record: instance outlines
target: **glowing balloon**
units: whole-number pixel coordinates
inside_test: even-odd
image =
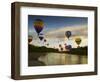
[[[34,27],[35,29],[38,34],[42,31],[44,26],[44,22],[40,19],[36,19],[34,23]]]
[[[66,31],[65,34],[68,39],[70,39],[68,38],[72,35],[71,31]]]
[[[32,41],[33,37],[32,36],[28,36],[28,43],[30,43]]]
[[[76,38],[75,41],[77,45],[80,45],[81,41],[82,41],[81,38]]]

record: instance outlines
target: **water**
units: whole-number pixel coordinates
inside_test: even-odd
[[[77,55],[73,54],[59,53],[46,53],[46,55],[43,55],[38,58],[38,60],[44,63],[46,64],[44,65],[67,65],[80,64],[87,64],[87,56],[85,55],[79,55],[75,54]]]

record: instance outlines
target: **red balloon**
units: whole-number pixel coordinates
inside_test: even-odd
[[[28,42],[30,43],[33,39],[33,37],[32,36],[28,36]]]

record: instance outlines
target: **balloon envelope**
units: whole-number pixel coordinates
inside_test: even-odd
[[[61,48],[60,48],[62,52],[63,50],[62,46]]]
[[[43,40],[43,37],[39,36],[39,39],[42,40]]]
[[[44,43],[45,42],[48,40],[44,39]]]
[[[77,44],[78,46],[80,44],[82,40],[80,39],[82,38],[76,38],[75,41]]]
[[[71,32],[72,31],[66,31],[65,34],[68,39],[72,34],[71,33]]]
[[[62,47],[61,43],[60,45],[59,43],[59,47]]]
[[[44,36],[41,32],[39,35],[39,39],[42,40],[44,39]]]
[[[44,26],[44,22],[40,19],[36,19],[34,23],[34,27],[35,29],[38,34],[42,31]]]
[[[68,44],[65,43],[64,45],[66,46]]]
[[[32,41],[33,37],[32,36],[28,36],[28,42],[30,43]]]
[[[65,46],[66,49],[71,49],[73,47],[70,45]]]
[[[49,42],[48,44],[45,45],[49,46]]]

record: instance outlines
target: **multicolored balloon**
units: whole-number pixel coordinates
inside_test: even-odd
[[[80,45],[81,41],[82,41],[81,38],[76,38],[75,41],[77,45]]]
[[[40,19],[36,19],[34,23],[34,27],[35,29],[38,34],[42,31],[44,26],[44,22]]]
[[[71,50],[72,48],[72,46],[70,45],[68,45],[66,46],[65,47],[66,50]]]
[[[65,34],[68,39],[69,39],[72,34],[71,31],[66,31]]]

